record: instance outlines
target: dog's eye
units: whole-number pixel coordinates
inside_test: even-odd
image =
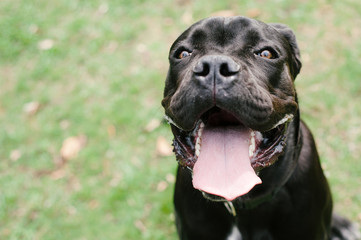
[[[270,48],[265,49],[264,47],[264,49],[257,51],[254,53],[256,56],[268,59],[275,59],[279,57],[278,53],[277,53],[274,49]]]
[[[262,50],[264,51],[259,52],[257,55],[264,58],[270,59],[274,58],[273,53],[272,55],[271,51],[267,50]]]
[[[178,56],[179,59],[181,59],[191,56],[191,52],[185,51],[185,50],[181,52]]]

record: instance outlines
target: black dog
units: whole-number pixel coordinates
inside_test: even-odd
[[[173,145],[179,165],[175,193],[175,207],[177,228],[180,238],[189,240],[236,239],[268,240],[277,239],[293,240],[358,239],[357,232],[349,221],[332,214],[332,201],[329,187],[321,168],[318,155],[313,138],[309,130],[300,119],[296,92],[294,86],[294,81],[301,68],[300,56],[294,33],[287,27],[280,24],[267,24],[243,17],[232,18],[209,18],[196,23],[183,33],[172,45],[169,56],[170,64],[162,103],[174,135]]]

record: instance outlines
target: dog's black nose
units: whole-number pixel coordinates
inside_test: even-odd
[[[236,75],[240,70],[240,65],[239,65],[231,58],[226,56],[218,55],[209,55],[201,58],[198,62],[193,68],[193,71],[196,76],[205,77],[217,78],[218,77],[230,77]]]

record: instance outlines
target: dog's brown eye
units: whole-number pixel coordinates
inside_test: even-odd
[[[258,56],[269,59],[273,58],[273,57],[272,53],[268,50],[263,50],[262,52],[258,53]]]
[[[178,58],[181,59],[185,58],[191,55],[191,53],[187,51],[183,51],[179,54]]]

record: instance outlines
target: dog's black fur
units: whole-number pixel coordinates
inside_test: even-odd
[[[181,34],[171,47],[169,56],[170,64],[162,104],[171,123],[175,137],[174,146],[180,166],[178,170],[174,198],[177,228],[180,238],[185,240],[240,239],[245,240],[280,239],[291,240],[358,239],[357,234],[351,223],[345,219],[332,214],[332,201],[329,187],[321,167],[314,140],[308,128],[300,119],[296,92],[294,86],[294,81],[301,68],[300,55],[294,34],[288,27],[280,24],[266,24],[259,21],[243,17],[232,18],[211,18],[200,21]],[[213,201],[208,199],[220,200],[193,188],[191,170],[196,160],[181,143],[182,137],[177,136],[191,132],[202,115],[214,107],[230,112],[246,126],[257,131],[267,131],[286,114],[293,114],[293,120],[289,123],[285,134],[287,138],[284,151],[272,165],[258,169],[262,184],[255,186],[248,194],[238,197],[226,209],[225,202]],[[269,60],[259,54],[265,49],[274,56]]]

